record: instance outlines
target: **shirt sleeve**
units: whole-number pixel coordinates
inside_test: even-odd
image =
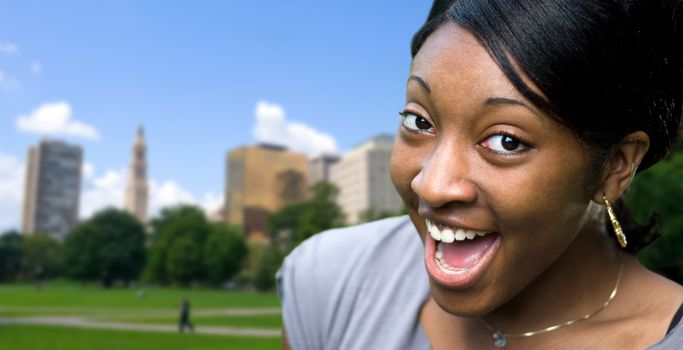
[[[322,323],[320,319],[321,301],[317,299],[314,272],[316,264],[316,247],[319,236],[313,236],[294,250],[285,260],[276,275],[277,289],[282,305],[282,316],[289,343],[292,349],[323,349],[322,338]]]

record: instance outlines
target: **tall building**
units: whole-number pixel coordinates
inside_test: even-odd
[[[337,198],[337,202],[344,212],[348,223],[355,224],[361,221],[363,213],[370,210],[376,213],[387,212],[398,212],[402,209],[403,203],[392,183],[390,178],[389,165],[394,139],[392,135],[380,135],[357,146],[342,157],[339,162],[331,166],[330,181],[339,188],[339,194]]]
[[[308,182],[311,186],[318,182],[323,181],[330,181],[330,169],[333,164],[337,163],[340,159],[339,155],[323,154],[314,158],[309,161],[309,173]]]
[[[83,152],[80,146],[53,140],[42,140],[37,147],[30,147],[28,152],[22,221],[22,230],[23,234],[45,233],[62,240],[73,227],[77,224],[81,183],[81,173]]]
[[[286,205],[305,200],[307,189],[308,160],[306,155],[288,151],[284,147],[272,145],[262,144],[257,146],[247,146],[230,151],[227,156],[226,203],[226,219],[229,224],[242,226],[249,238],[260,239],[267,237],[267,219],[269,214],[274,212]]]
[[[148,191],[147,170],[146,147],[143,128],[140,126],[137,131],[137,135],[133,147],[125,198],[125,208],[139,219],[143,223],[147,222],[148,208]]]

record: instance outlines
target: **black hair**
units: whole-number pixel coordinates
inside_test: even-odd
[[[435,0],[426,22],[414,36],[411,49],[414,57],[430,34],[447,21],[454,22],[475,35],[517,90],[536,106],[573,131],[594,154],[595,163],[601,165],[616,145],[632,132],[642,130],[650,137],[650,147],[637,171],[646,169],[666,156],[680,135],[683,97],[683,0]],[[636,224],[622,198],[614,204],[629,240],[629,251],[636,252],[654,239],[657,217],[655,213],[646,227]],[[524,73],[540,90],[542,95],[533,91],[520,77]]]

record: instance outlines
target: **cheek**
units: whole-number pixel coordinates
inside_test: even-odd
[[[406,206],[409,211],[416,210],[418,202],[417,197],[411,187],[411,183],[420,170],[421,158],[420,153],[410,146],[405,143],[399,135],[396,139],[393,149],[390,164],[390,173],[392,181]]]
[[[584,168],[584,162],[571,160],[563,162],[540,162],[502,175],[505,181],[499,176],[484,177],[488,183],[487,197],[492,203],[491,208],[495,211],[494,215],[500,219],[501,229],[515,230],[524,227],[528,230],[537,231],[545,231],[549,234],[555,231],[555,227],[570,228],[579,224],[578,219],[583,215],[591,198],[585,191]]]
[[[513,260],[512,265],[528,271],[525,275],[530,278],[541,271],[570,245],[585,222],[586,215],[591,198],[584,190],[585,163],[580,159],[573,160],[564,158],[562,163],[551,159],[506,174],[504,182],[500,176],[487,178],[487,200],[491,201],[490,207],[504,237],[504,243],[502,251],[508,261]]]
[[[581,191],[583,184],[582,172],[577,168],[573,171],[558,168],[557,161],[552,171],[539,172],[535,169],[544,169],[536,166],[527,168],[528,172],[499,172],[480,178],[485,180],[481,185],[480,189],[485,192],[486,205],[504,237],[499,251],[488,273],[486,280],[475,292],[481,293],[481,303],[489,305],[499,305],[525,288],[545,270],[569,247],[584,224],[590,199]]]

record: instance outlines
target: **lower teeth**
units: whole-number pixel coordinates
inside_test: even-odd
[[[443,243],[438,241],[435,256],[435,260],[439,268],[444,272],[448,274],[459,274],[467,272],[471,269],[467,268],[453,268],[447,265],[441,260],[443,256]]]

